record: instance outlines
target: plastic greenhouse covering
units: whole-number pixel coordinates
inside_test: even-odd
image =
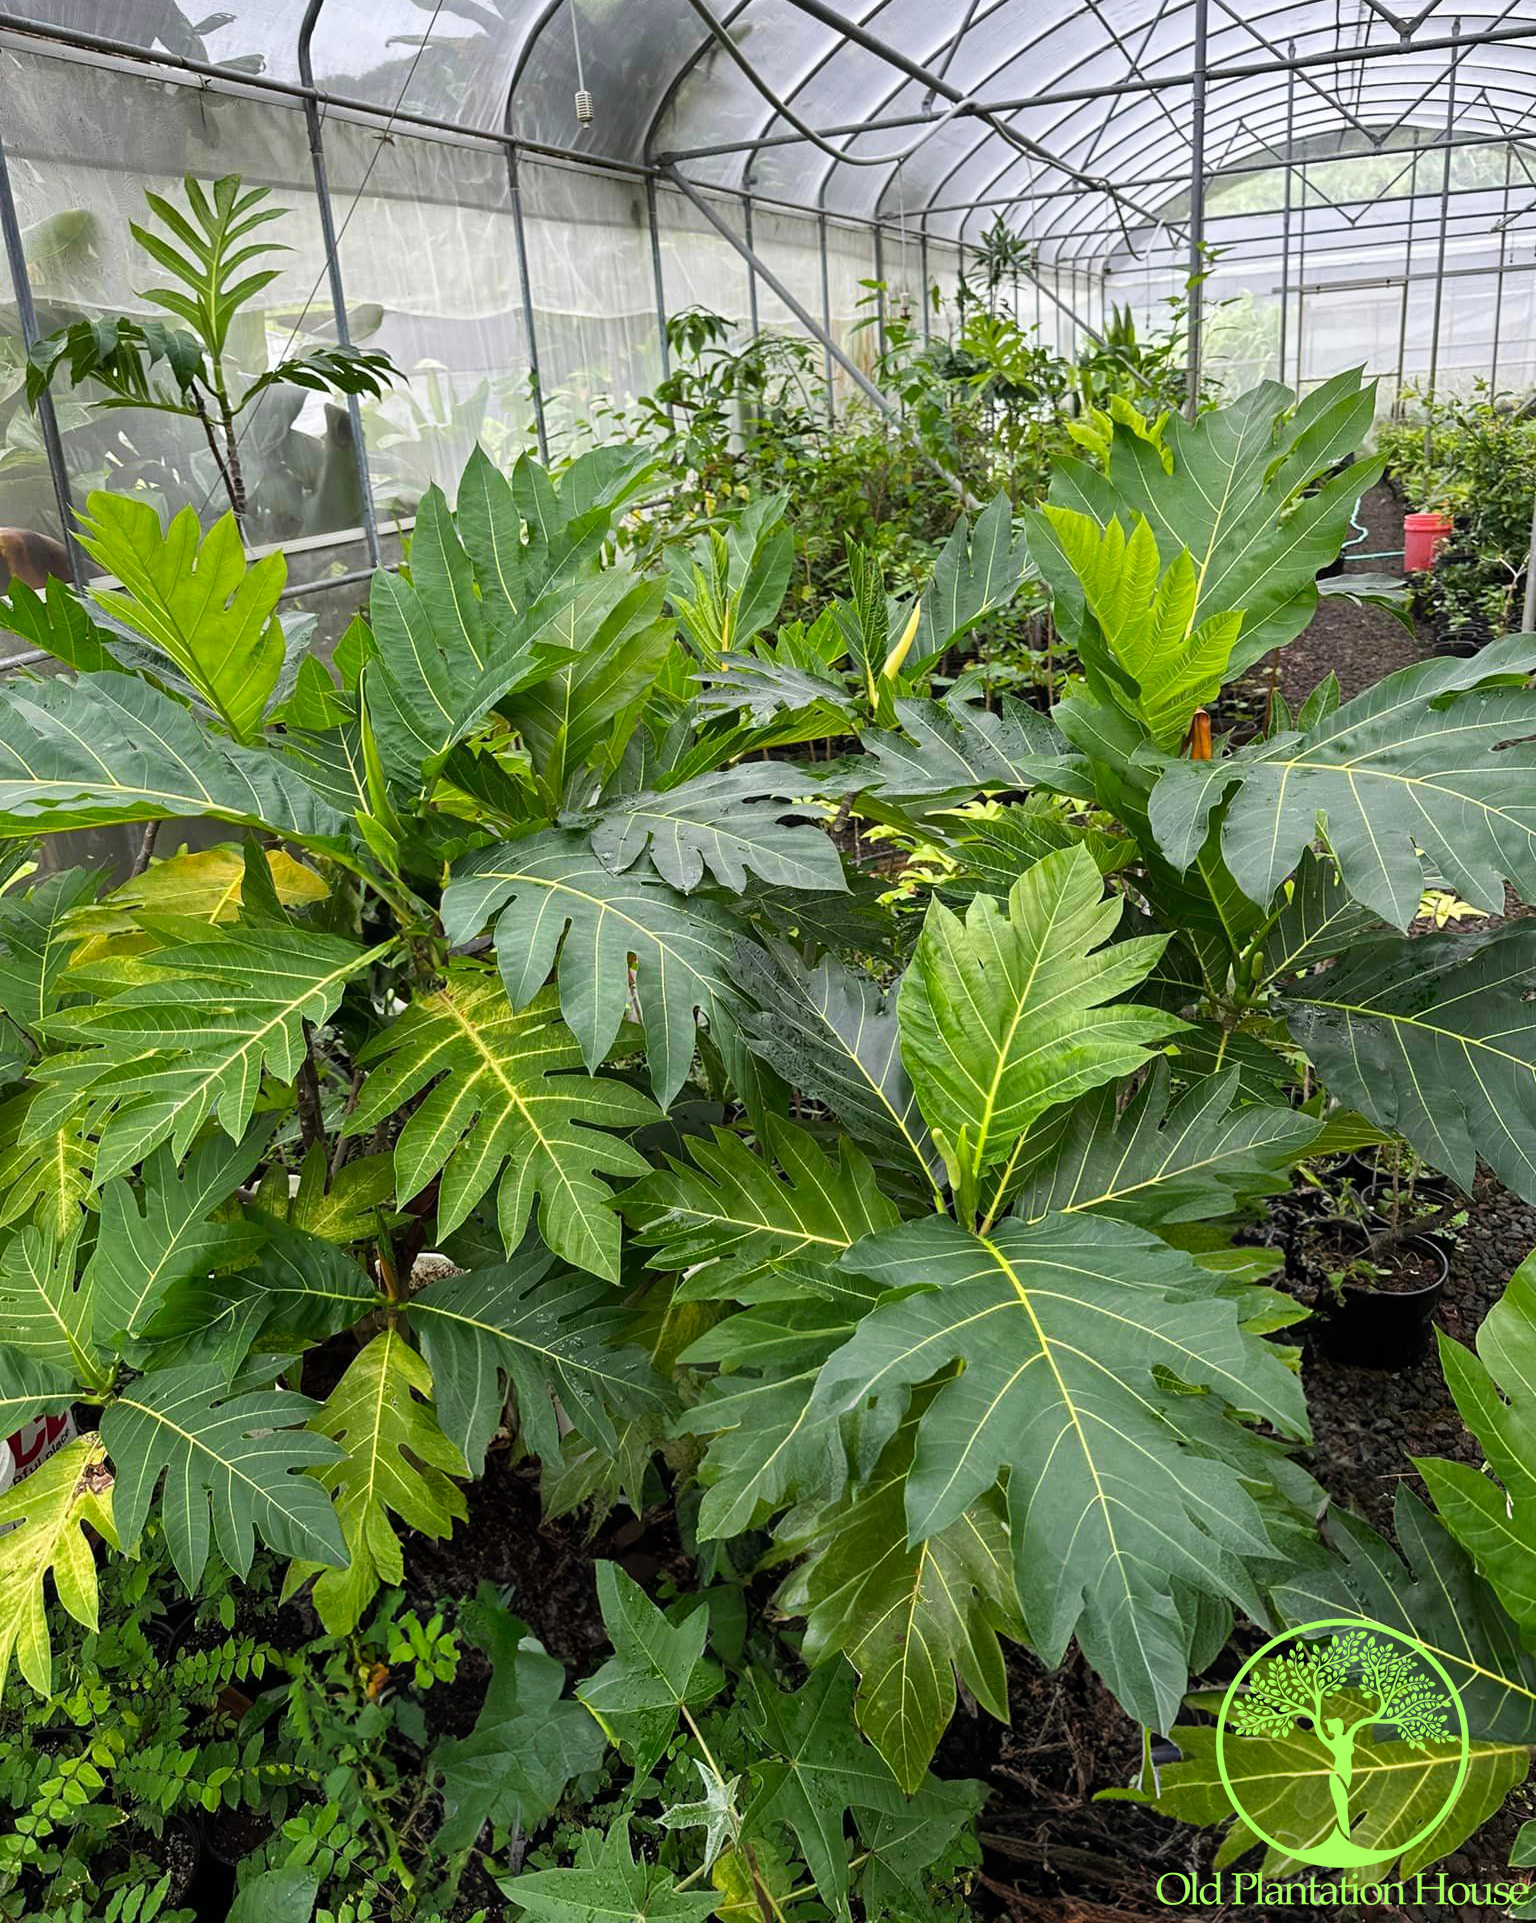
[[[293,339],[334,339],[338,319],[411,372],[409,386],[357,410],[290,391],[261,410],[248,455],[261,510],[254,536],[286,545],[295,592],[315,595],[384,557],[429,480],[450,483],[477,439],[494,452],[597,435],[664,372],[664,316],[703,304],[741,327],[813,335],[842,393],[871,367],[870,286],[942,329],[967,250],[1000,218],[1029,248],[1010,291],[1019,317],[1062,351],[1094,333],[1114,305],[1151,318],[1203,267],[1203,366],[1235,389],[1268,373],[1306,387],[1359,362],[1393,394],[1403,382],[1520,384],[1532,379],[1536,174],[1527,146],[1536,99],[1536,6],[1429,7],[1403,18],[1380,0],[1091,0],[1067,10],[1023,0],[483,0],[238,0],[209,16],[173,0],[21,0],[0,15],[8,261],[25,282],[8,306],[6,440],[0,464],[0,523],[51,530],[91,486],[141,486],[150,468],[170,498],[207,505],[196,436],[174,421],[128,448],[109,414],[61,400],[53,454],[19,397],[26,339],[78,317],[139,308],[128,225],[147,189],[234,172],[274,188],[290,210],[284,270],[242,322],[236,354],[257,369]]]

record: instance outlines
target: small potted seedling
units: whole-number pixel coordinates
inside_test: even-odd
[[[1306,1240],[1306,1255],[1321,1284],[1318,1338],[1323,1349],[1333,1360],[1358,1366],[1398,1371],[1419,1360],[1448,1274],[1447,1249],[1424,1233],[1413,1216],[1393,1225],[1372,1212],[1353,1219],[1341,1217],[1317,1224]]]

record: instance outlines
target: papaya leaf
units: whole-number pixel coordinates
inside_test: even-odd
[[[597,1565],[598,1597],[614,1654],[578,1688],[576,1694],[642,1778],[652,1770],[672,1736],[683,1708],[700,1709],[717,1695],[723,1680],[718,1666],[704,1656],[710,1621],[708,1607],[695,1608],[681,1623],[672,1623],[617,1564],[601,1560]]]

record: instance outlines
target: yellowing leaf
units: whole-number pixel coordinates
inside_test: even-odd
[[[45,1605],[44,1581],[51,1572],[58,1603],[88,1629],[96,1628],[98,1600],[95,1558],[83,1526],[89,1525],[117,1548],[111,1497],[113,1480],[99,1436],[89,1434],[77,1438],[0,1498],[0,1579],[0,1691],[4,1686],[13,1655],[23,1676],[40,1695],[52,1689],[52,1649]]]
[[[145,873],[126,882],[101,901],[71,916],[69,928],[80,940],[70,965],[84,966],[108,957],[141,953],[160,946],[158,938],[140,924],[144,913],[213,923],[236,920],[242,903],[244,853],[236,844],[224,844],[197,853],[184,850],[152,865]],[[320,876],[280,848],[265,852],[277,897],[288,908],[303,908],[328,898],[329,888]]]

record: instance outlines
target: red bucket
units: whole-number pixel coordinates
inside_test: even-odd
[[[1449,515],[1435,511],[1407,514],[1404,519],[1404,571],[1409,573],[1426,571],[1433,567],[1437,555],[1452,532],[1453,522]]]

